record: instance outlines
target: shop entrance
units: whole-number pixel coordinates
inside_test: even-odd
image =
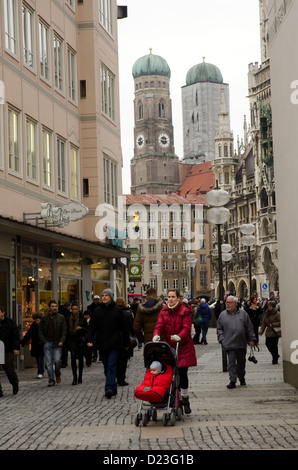
[[[8,302],[9,282],[9,261],[8,259],[0,258],[0,301],[1,307],[3,307],[5,311],[10,317],[10,312],[8,311],[10,306]]]

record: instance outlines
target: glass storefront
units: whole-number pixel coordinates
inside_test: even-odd
[[[78,301],[81,305],[82,293],[82,261],[80,253],[63,251],[58,253],[57,258],[57,281],[58,301],[60,305],[64,305],[66,301],[67,302]]]
[[[93,258],[94,263],[91,266],[92,293],[92,297],[95,295],[101,295],[102,291],[106,288],[110,287],[110,264],[108,258],[94,257]]]

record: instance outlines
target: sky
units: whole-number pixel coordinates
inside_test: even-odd
[[[234,144],[237,145],[237,137],[243,138],[243,123],[245,114],[249,125],[248,79],[247,81],[248,64],[260,61],[259,0],[118,0],[118,5],[127,5],[128,17],[118,21],[120,96],[120,110],[121,140],[123,160],[122,178],[123,184],[123,194],[130,194],[130,161],[133,156],[134,144],[134,112],[133,108],[134,94],[134,82],[132,74],[132,67],[136,60],[149,53],[152,47],[152,53],[163,57],[167,62],[171,70],[170,95],[172,102],[175,153],[181,160],[183,156],[183,137],[181,88],[185,85],[186,75],[190,68],[204,61],[216,65],[222,73],[224,82],[229,84],[230,92],[230,113],[231,129],[234,134]]]

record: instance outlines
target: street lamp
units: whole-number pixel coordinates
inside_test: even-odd
[[[251,262],[251,258],[250,247],[256,244],[256,238],[253,234],[255,231],[255,226],[252,224],[244,224],[240,226],[240,232],[244,235],[241,239],[242,245],[247,246],[248,252],[249,275],[249,291],[250,297],[252,294],[252,283]]]
[[[230,199],[228,192],[221,189],[215,189],[207,193],[206,198],[207,203],[211,206],[216,206],[208,210],[207,214],[207,218],[208,222],[215,224],[217,226],[218,236],[218,257],[219,279],[219,299],[222,304],[224,296],[223,287],[222,264],[222,246],[221,225],[227,223],[230,217],[230,212],[228,208],[223,207]]]
[[[194,269],[196,265],[197,261],[197,258],[195,257],[195,253],[187,253],[186,255],[187,261],[186,265],[190,268],[190,290],[191,300],[193,297],[193,283]]]
[[[157,278],[160,271],[160,267],[159,264],[153,264],[152,267],[152,274],[156,276],[156,289],[158,292],[158,283]]]
[[[224,295],[223,288],[222,257],[222,244],[221,229],[221,225],[227,223],[230,217],[230,211],[223,206],[229,202],[230,197],[227,191],[217,188],[207,193],[206,197],[206,201],[212,208],[208,210],[207,214],[207,218],[208,222],[215,224],[217,226],[218,238],[218,257],[219,279],[219,294],[220,308],[224,307],[223,306]],[[222,349],[222,362],[223,372],[227,372],[227,352]]]

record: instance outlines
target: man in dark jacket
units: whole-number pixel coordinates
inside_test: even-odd
[[[158,316],[164,305],[162,299],[157,299],[157,291],[153,288],[148,288],[146,295],[146,301],[143,305],[139,304],[135,317],[134,322],[133,329],[136,336],[139,342],[145,344],[150,341],[152,341],[152,337],[154,329],[155,328]]]
[[[116,380],[117,372],[117,361],[118,355],[123,349],[128,349],[130,345],[130,340],[128,327],[123,314],[121,307],[117,306],[113,299],[113,293],[111,289],[105,289],[102,293],[102,301],[95,310],[90,323],[90,327],[87,336],[87,345],[92,348],[95,337],[104,367],[104,371],[106,379],[105,384],[105,395],[108,399],[117,394],[117,384]]]
[[[39,327],[39,337],[41,342],[44,346],[45,361],[49,380],[48,386],[54,386],[56,377],[56,383],[61,383],[61,373],[60,369],[61,365],[61,361],[62,347],[65,342],[67,334],[67,325],[64,316],[58,313],[58,303],[54,300],[49,301],[49,312],[42,317]],[[54,370],[54,364],[55,366],[55,373]]]
[[[17,324],[10,318],[6,318],[4,308],[0,306],[0,339],[4,344],[4,362],[5,363],[1,364],[4,371],[9,381],[13,388],[13,393],[14,395],[18,393],[19,387],[18,383],[19,383],[17,375],[15,371],[14,364],[14,355],[19,355],[20,345],[20,339]],[[0,397],[4,396],[3,395],[1,384],[0,381]]]

